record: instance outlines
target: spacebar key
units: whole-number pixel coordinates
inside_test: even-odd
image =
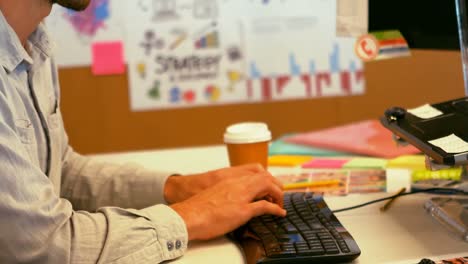
[[[325,253],[326,252],[322,249],[309,249],[305,250],[301,250],[297,252],[297,255],[304,256],[311,256],[324,255]]]
[[[267,255],[268,257],[273,258],[280,258],[296,256],[296,251],[294,250],[283,250],[283,251],[272,254]]]

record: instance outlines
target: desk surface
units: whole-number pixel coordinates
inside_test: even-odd
[[[336,215],[342,223],[354,237],[363,253],[354,263],[364,264],[387,263],[417,263],[422,258],[426,257],[436,259],[459,256],[468,256],[468,243],[464,242],[450,234],[424,211],[423,204],[430,196],[423,194],[419,194],[398,198],[392,208],[382,214],[379,209],[382,204],[376,204],[347,212],[337,213]],[[226,150],[224,146],[175,149],[152,151],[95,155],[99,159],[121,163],[130,161],[139,163],[150,169],[155,169],[177,171],[183,174],[201,172],[227,166],[228,162]],[[175,261],[179,263],[218,263],[221,256],[224,264],[244,263],[244,257],[239,245],[223,237],[215,240],[204,242],[190,242],[187,254]],[[330,208],[335,209],[346,207],[389,195],[390,194],[356,194],[343,197],[324,197]],[[271,167],[273,175],[276,169]]]

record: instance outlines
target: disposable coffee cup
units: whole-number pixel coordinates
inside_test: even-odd
[[[227,147],[230,165],[234,166],[252,163],[258,163],[267,168],[268,154],[268,146],[272,137],[267,125],[265,123],[251,122],[244,123],[239,123],[231,125],[227,127],[224,136],[224,142]]]

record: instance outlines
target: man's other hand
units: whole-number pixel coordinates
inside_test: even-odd
[[[189,240],[205,240],[214,238],[225,234],[232,231],[254,217],[266,214],[270,214],[280,216],[285,216],[286,212],[283,208],[283,192],[282,187],[272,175],[265,171],[254,173],[235,173],[231,176],[228,172],[224,179],[214,185],[205,189],[180,203],[176,203],[170,206],[184,219],[188,230]],[[234,170],[244,170],[245,168],[238,167]]]
[[[220,169],[198,174],[183,176],[170,176],[166,182],[164,192],[164,196],[167,202],[171,204],[183,201],[224,180],[227,180],[241,176],[251,176],[259,173],[270,174],[259,164],[248,164],[239,166]],[[282,188],[281,182],[274,178],[275,183]]]

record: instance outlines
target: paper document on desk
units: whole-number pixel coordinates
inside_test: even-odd
[[[413,146],[398,146],[392,138],[392,132],[383,127],[378,120],[364,120],[364,121],[352,123],[334,127],[297,134],[284,140],[287,142],[302,145],[330,149],[345,152],[384,158],[394,158],[406,154],[413,154],[421,152]]]

